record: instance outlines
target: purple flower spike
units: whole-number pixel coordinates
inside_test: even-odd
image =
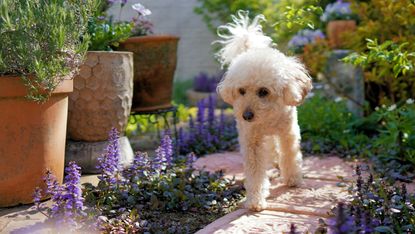
[[[102,175],[98,176],[100,180],[110,184],[117,184],[117,174],[119,170],[119,161],[120,157],[119,144],[119,134],[117,129],[113,128],[110,132],[109,137],[109,143],[104,154],[103,154],[98,158],[98,162],[97,169],[99,169]]]
[[[68,166],[65,170],[67,174],[65,177],[66,196],[65,197],[67,200],[66,208],[68,209],[72,209],[75,211],[79,211],[83,209],[83,202],[82,191],[80,187],[80,182],[81,174],[80,172],[81,168],[74,162],[70,162]]]
[[[192,152],[191,154],[190,152],[187,156],[186,165],[188,168],[193,168],[193,164],[197,159],[196,155]]]

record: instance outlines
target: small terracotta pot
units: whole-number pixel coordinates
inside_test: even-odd
[[[179,38],[175,36],[165,35],[152,35],[146,36],[132,37],[120,44],[119,50],[134,52],[134,90],[132,108],[133,112],[147,111],[171,107],[172,99],[172,90],[174,74],[176,68],[177,58],[177,47]]]
[[[345,44],[341,35],[347,32],[352,32],[356,30],[356,21],[354,20],[336,20],[334,21],[330,21],[327,26],[327,33],[330,47],[334,49],[338,49],[342,48]]]
[[[26,99],[26,88],[19,77],[13,76],[0,76],[0,122],[0,207],[32,203],[34,189],[38,186],[44,189],[43,177],[47,169],[50,169],[60,183],[63,179],[67,116],[68,104],[68,95],[73,89],[73,80],[64,80],[53,93],[49,100],[42,104]]]
[[[80,72],[74,79],[74,92],[69,95],[69,103],[68,134],[70,139],[78,141],[94,142],[107,140],[109,131],[114,127],[123,135],[127,124],[130,112],[133,92],[133,54],[130,52],[112,52],[98,51],[96,52],[88,52],[84,63],[80,68]]]

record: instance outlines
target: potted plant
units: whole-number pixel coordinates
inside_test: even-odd
[[[77,67],[82,61],[87,48],[89,38],[85,34],[89,15],[96,6],[96,0],[75,0],[71,1],[59,0],[49,1],[45,0],[29,1],[1,0],[0,5],[0,104],[1,111],[0,120],[0,207],[31,203],[32,199],[33,189],[39,186],[43,187],[42,177],[49,168],[57,177],[58,182],[62,182],[63,176],[68,100],[68,94],[72,92],[73,84],[71,78],[77,71]]]
[[[114,22],[112,18],[107,16],[105,12],[112,2],[105,0],[99,0],[100,6],[94,16],[89,19],[88,32],[91,38],[85,62],[80,67],[80,72],[74,79],[74,92],[69,97],[68,135],[70,139],[67,144],[66,162],[75,161],[82,167],[83,172],[93,173],[97,171],[96,167],[98,158],[107,144],[108,134],[112,128],[116,128],[121,135],[120,139],[122,147],[122,162],[127,163],[133,159],[133,152],[128,140],[124,135],[131,109],[133,90],[133,52],[116,51],[112,50],[118,46],[120,41],[127,39],[131,34],[133,27],[133,22]]]
[[[217,103],[220,106],[224,106],[225,103],[224,103],[217,94],[216,92],[216,88],[221,79],[223,75],[223,73],[222,72],[216,75],[209,76],[206,72],[202,72],[193,78],[193,88],[186,91],[186,94],[188,98],[190,104],[196,106],[199,101],[203,99],[209,98],[210,95],[216,99],[219,99]]]
[[[133,112],[147,111],[171,107],[172,98],[172,90],[174,74],[176,68],[177,56],[178,37],[171,35],[152,35],[152,23],[146,18],[152,12],[138,3],[132,6],[137,13],[137,17],[134,18],[134,27],[132,36],[120,44],[119,50],[134,52],[134,89],[132,109]]]
[[[348,32],[352,32],[356,30],[356,20],[357,16],[351,11],[350,4],[349,2],[344,2],[341,0],[337,0],[336,2],[327,5],[323,14],[320,19],[327,24],[327,34],[331,48],[341,48],[344,44],[342,36],[343,34]]]

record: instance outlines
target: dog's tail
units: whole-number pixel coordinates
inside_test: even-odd
[[[258,15],[250,22],[248,14],[250,12],[241,10],[237,12],[237,15],[231,15],[233,22],[218,27],[217,34],[222,40],[215,41],[214,43],[219,43],[223,45],[223,47],[216,55],[222,66],[228,64],[236,57],[240,54],[250,49],[255,48],[264,48],[272,46],[272,39],[269,37],[264,35],[262,31],[262,27],[260,23],[266,20],[263,15]]]

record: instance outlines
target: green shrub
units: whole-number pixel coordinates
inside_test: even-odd
[[[412,99],[408,99],[407,102],[392,105],[388,107],[386,106],[376,108],[377,110],[371,116],[378,124],[376,137],[373,140],[370,155],[377,164],[378,168],[384,173],[395,179],[400,179],[401,175],[409,172],[413,173],[415,168],[415,106]]]
[[[2,0],[0,3],[0,40],[1,44],[0,53],[0,74],[10,75],[11,74],[21,76],[29,91],[28,98],[38,101],[44,101],[58,85],[62,81],[65,76],[72,76],[76,71],[78,66],[82,61],[89,42],[89,36],[85,35],[87,27],[88,19],[97,5],[97,0],[33,0],[29,1],[23,0]]]
[[[308,151],[320,153],[327,153],[333,151],[341,152],[350,150],[354,145],[352,141],[354,138],[353,122],[357,119],[348,111],[344,102],[336,102],[318,95],[316,95],[306,101],[303,105],[298,108],[298,119],[301,129],[301,133],[305,148]]]
[[[413,70],[413,67],[404,68],[409,65],[402,62],[407,60],[400,55],[409,55],[415,51],[415,17],[415,5],[413,1],[409,0],[398,0],[394,1],[374,0],[364,1],[352,0],[353,10],[359,14],[360,22],[355,33],[346,35],[345,41],[349,42],[349,46],[355,51],[366,57],[363,62],[365,74],[366,87],[366,98],[372,109],[382,104],[389,105],[410,98],[414,98],[415,88],[415,78],[411,72],[403,72],[406,70]],[[410,56],[408,58],[413,65],[414,58]],[[368,43],[367,39],[372,39]],[[399,68],[403,65],[403,69]]]

